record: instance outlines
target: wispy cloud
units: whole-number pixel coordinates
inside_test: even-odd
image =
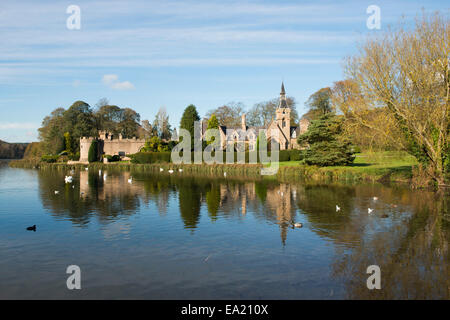
[[[7,123],[3,122],[4,123],[0,123],[0,130],[4,130],[21,129],[36,129],[40,126],[37,124],[33,123],[29,123],[11,122]]]
[[[118,90],[129,90],[134,89],[134,85],[131,82],[127,81],[120,82],[118,76],[115,74],[107,74],[102,77],[102,82],[107,86],[113,89]]]

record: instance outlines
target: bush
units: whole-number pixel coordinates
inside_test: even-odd
[[[72,154],[69,155],[69,159],[73,161],[79,161],[80,157],[80,152],[76,152],[78,153]]]
[[[141,152],[131,155],[130,154],[131,162],[134,163],[142,164],[155,163],[167,163],[171,162],[171,152]]]
[[[300,161],[304,159],[304,152],[303,150],[299,150],[293,149],[295,150],[290,150],[290,161]]]
[[[98,144],[97,140],[93,140],[89,149],[88,154],[88,163],[95,162],[98,160]]]
[[[53,163],[57,162],[57,161],[59,157],[58,155],[44,155],[41,157],[41,161],[44,162],[49,163]]]
[[[118,155],[105,155],[104,158],[105,158],[109,161],[107,162],[117,162],[121,160],[120,156]]]
[[[280,150],[279,153],[279,159],[280,163],[282,161],[290,161],[290,150]]]

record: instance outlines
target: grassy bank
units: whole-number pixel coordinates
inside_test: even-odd
[[[298,161],[280,162],[279,177],[286,178],[298,176],[303,178],[315,180],[352,181],[373,181],[396,182],[409,182],[412,177],[412,167],[417,164],[416,158],[404,152],[386,152],[363,153],[357,154],[354,163],[349,166],[342,166],[320,167],[301,165]]]
[[[299,161],[279,162],[279,169],[277,175],[264,177],[270,179],[278,179],[284,181],[300,180],[325,181],[351,181],[355,182],[362,181],[408,182],[412,176],[412,167],[418,163],[412,156],[402,152],[378,152],[376,153],[365,153],[357,154],[355,161],[351,166],[321,167],[301,165]],[[10,167],[68,170],[72,169],[84,171],[86,166],[91,170],[112,170],[136,172],[148,172],[159,173],[162,167],[164,175],[170,169],[177,171],[182,168],[184,174],[194,175],[223,176],[225,171],[228,177],[235,176],[261,179],[260,170],[262,165],[242,164],[221,164],[209,165],[187,164],[177,165],[170,163],[138,164],[133,164],[129,162],[99,163],[69,165],[65,163],[44,163],[37,160],[10,161]]]

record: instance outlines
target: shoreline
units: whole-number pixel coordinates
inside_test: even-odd
[[[394,183],[403,184],[411,182],[412,174],[412,167],[408,168],[403,167],[401,171],[396,168],[374,168],[362,171],[357,166],[339,167],[320,167],[303,165],[296,163],[285,163],[281,162],[278,170],[275,175],[261,175],[262,164],[184,164],[162,163],[138,164],[127,162],[102,163],[98,162],[88,164],[48,163],[32,160],[14,160],[9,162],[10,167],[15,168],[49,170],[85,170],[85,168],[92,170],[126,171],[133,172],[145,172],[163,174],[169,174],[167,170],[174,169],[174,174],[178,174],[180,168],[184,174],[192,176],[224,177],[224,172],[231,178],[249,178],[258,180],[263,179],[277,180],[281,182],[306,181],[317,182],[374,183]],[[162,173],[159,168],[163,169]]]

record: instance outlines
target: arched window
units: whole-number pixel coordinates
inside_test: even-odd
[[[286,123],[284,119],[282,122],[282,127],[284,128],[286,125]]]

